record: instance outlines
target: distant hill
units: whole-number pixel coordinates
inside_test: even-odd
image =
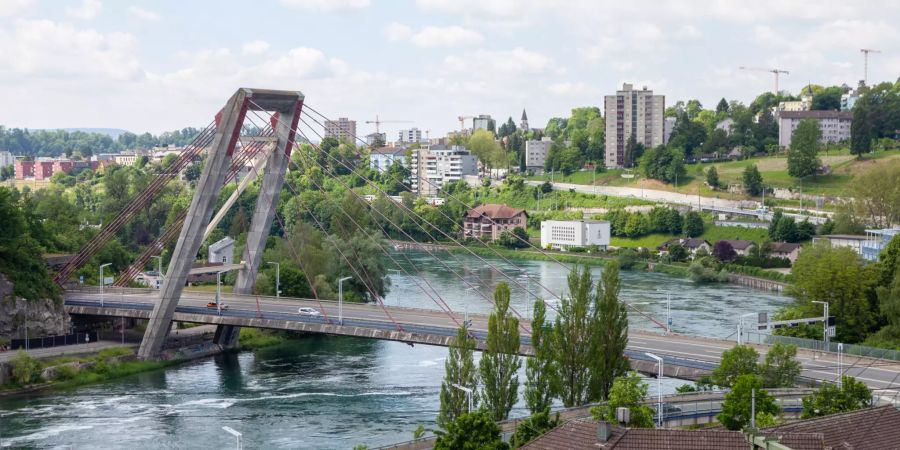
[[[112,139],[117,139],[119,135],[129,132],[127,130],[110,128],[61,128],[61,130],[69,132],[73,132],[78,131],[88,133],[96,133],[109,135]]]

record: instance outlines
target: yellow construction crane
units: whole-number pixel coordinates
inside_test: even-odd
[[[774,74],[775,89],[774,94],[778,96],[779,90],[779,78],[780,74],[789,74],[789,71],[775,68],[765,68],[749,67],[741,66],[740,69],[750,71],[769,72]]]
[[[376,133],[380,133],[380,125],[383,123],[413,123],[412,121],[406,120],[380,120],[378,114],[374,120],[365,121],[366,124],[376,124]]]
[[[868,71],[868,58],[870,53],[881,53],[881,50],[869,49],[859,49],[864,55],[864,75],[863,82],[867,85]]]
[[[475,117],[473,116],[461,116],[463,115],[457,117],[460,123],[460,130],[461,132],[465,131],[465,120],[468,119],[472,119]]]

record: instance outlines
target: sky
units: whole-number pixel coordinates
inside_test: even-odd
[[[598,106],[626,81],[666,96],[667,105],[694,97],[710,108],[722,97],[748,102],[774,85],[771,73],[739,70],[740,66],[784,69],[791,73],[781,77],[780,89],[796,93],[806,83],[855,85],[863,76],[862,47],[882,50],[870,56],[869,81],[895,81],[900,74],[900,0],[868,0],[864,1],[726,0],[281,0],[166,0],[139,2],[100,0],[0,0],[0,126],[36,128],[104,127],[156,133],[188,126],[204,127],[239,86],[303,91],[308,105],[330,117],[342,116],[357,120],[359,135],[374,131],[374,125],[362,122],[375,119],[412,121],[381,125],[393,140],[398,129],[415,126],[434,137],[459,128],[458,115],[489,114],[502,121],[511,115],[517,123],[524,107],[533,126],[542,127],[550,117],[566,117],[573,107]]]

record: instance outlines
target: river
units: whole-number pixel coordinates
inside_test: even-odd
[[[313,336],[268,349],[219,356],[153,372],[141,374],[73,390],[0,401],[0,446],[20,448],[231,448],[235,440],[221,429],[226,425],[243,433],[245,448],[350,448],[360,443],[375,446],[411,439],[413,430],[421,424],[432,428],[438,407],[438,397],[446,348],[339,337]],[[790,300],[782,296],[729,284],[697,286],[689,281],[660,274],[623,272],[621,296],[631,302],[657,317],[665,318],[665,289],[671,292],[672,325],[675,332],[723,337],[733,332],[738,314],[773,310]],[[462,301],[474,293],[446,268],[459,271],[468,266],[465,277],[487,295],[503,276],[472,256],[444,257],[445,267],[423,252],[409,252],[403,268],[419,271],[454,310],[489,311],[489,305],[483,300]],[[503,261],[489,258],[488,262],[526,284],[524,272],[533,275],[527,286],[536,292],[538,282],[556,293],[565,290],[565,269],[554,262],[517,260],[514,267]],[[387,304],[420,307],[437,307],[415,287],[406,274],[394,273]],[[525,315],[532,300],[524,289],[512,286],[512,304]],[[653,324],[632,314],[632,327],[651,329]],[[663,392],[671,392],[683,381],[664,379]],[[512,413],[516,416],[527,414],[520,401]],[[652,396],[657,383],[649,382]],[[557,301],[544,291],[550,303]]]

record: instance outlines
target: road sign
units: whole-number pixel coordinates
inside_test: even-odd
[[[672,326],[673,322],[673,320],[670,316],[667,320],[668,325],[671,326]]]
[[[114,280],[114,278],[112,277],[104,277],[103,282],[104,285],[109,285],[113,284]]]
[[[827,332],[827,335],[830,337],[835,337],[836,333],[836,329],[834,326],[830,326],[826,328]]]
[[[84,284],[84,275],[80,275],[79,280],[79,284]]]

